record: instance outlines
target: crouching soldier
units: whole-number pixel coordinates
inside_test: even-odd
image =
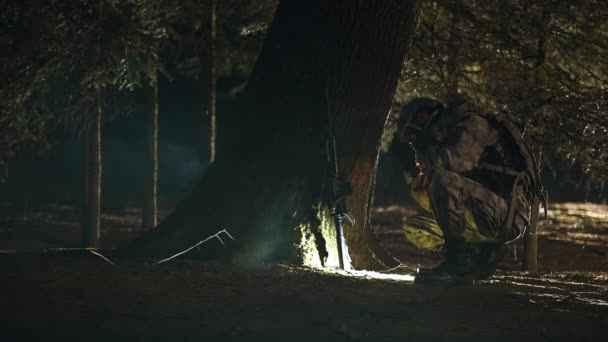
[[[415,233],[408,237],[408,228],[414,232],[426,232],[428,236],[438,237],[439,242],[432,246],[430,240],[419,239],[420,244],[443,249],[445,257],[444,263],[432,269],[419,269],[415,277],[415,283],[444,286],[472,284],[475,279],[487,278],[495,272],[497,266],[508,251],[506,243],[518,238],[530,224],[531,206],[537,207],[543,193],[534,156],[515,127],[505,117],[476,113],[470,110],[464,101],[458,101],[447,108],[440,102],[429,98],[417,98],[405,105],[400,114],[398,127],[391,150],[407,160],[407,147],[416,154],[405,172],[413,197],[433,215],[434,219],[410,218],[406,221],[406,236],[416,244]]]

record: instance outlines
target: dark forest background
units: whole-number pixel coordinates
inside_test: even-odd
[[[0,16],[3,54],[0,96],[0,199],[27,206],[39,201],[77,204],[80,199],[84,132],[89,127],[96,105],[96,94],[101,93],[103,106],[102,149],[102,207],[139,206],[144,193],[146,137],[145,123],[154,101],[148,90],[158,81],[159,131],[159,205],[169,209],[188,194],[209,164],[209,124],[206,75],[212,57],[217,79],[218,152],[239,126],[233,103],[246,84],[274,14],[276,0],[220,0],[214,5],[212,1],[94,0],[67,1],[49,0],[41,2],[5,2]],[[544,179],[554,201],[606,201],[608,194],[604,188],[608,164],[608,64],[605,57],[608,50],[608,22],[603,1],[459,1],[425,1],[404,67],[383,140],[384,151],[392,134],[400,106],[416,95],[443,99],[453,89],[466,94],[480,110],[491,112],[507,111],[514,116],[542,161]],[[375,201],[382,203],[406,200],[397,164],[390,156],[381,152]],[[217,18],[217,33],[213,40],[209,29],[212,14]]]

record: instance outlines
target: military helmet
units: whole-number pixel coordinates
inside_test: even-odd
[[[397,134],[400,141],[406,140],[406,135],[407,131],[417,133],[424,132],[437,117],[440,114],[445,110],[444,105],[438,101],[430,98],[420,97],[412,100],[403,107],[399,115],[398,128]]]

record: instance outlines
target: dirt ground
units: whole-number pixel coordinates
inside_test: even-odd
[[[150,260],[116,260],[114,266],[87,252],[74,252],[74,256],[34,253],[43,249],[76,246],[78,239],[78,212],[72,207],[50,206],[18,211],[6,204],[0,206],[0,287],[4,296],[0,312],[0,341],[45,340],[83,340],[124,341],[145,340],[267,341],[356,340],[366,341],[537,340],[608,340],[608,205],[559,204],[552,207],[552,219],[540,227],[540,263],[543,271],[539,277],[522,273],[514,251],[493,278],[471,288],[436,288],[413,285],[409,273],[418,266],[432,265],[439,260],[438,254],[421,252],[406,242],[399,228],[404,216],[411,215],[412,211],[399,207],[375,208],[372,224],[382,242],[404,264],[392,274],[359,272],[351,274],[284,264],[261,264],[256,268],[244,268],[223,263],[178,259],[158,266]],[[106,211],[102,221],[105,248],[118,245],[139,233],[136,209]]]

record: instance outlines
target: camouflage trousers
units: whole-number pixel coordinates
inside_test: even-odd
[[[518,237],[528,223],[527,215],[529,208],[526,203],[520,200],[511,228],[505,226],[510,204],[504,198],[493,192],[486,187],[466,177],[454,172],[445,171],[432,176],[428,194],[432,211],[436,221],[443,234],[444,238],[453,238],[464,239],[471,243],[500,243],[510,241]],[[465,230],[469,230],[466,235]]]

